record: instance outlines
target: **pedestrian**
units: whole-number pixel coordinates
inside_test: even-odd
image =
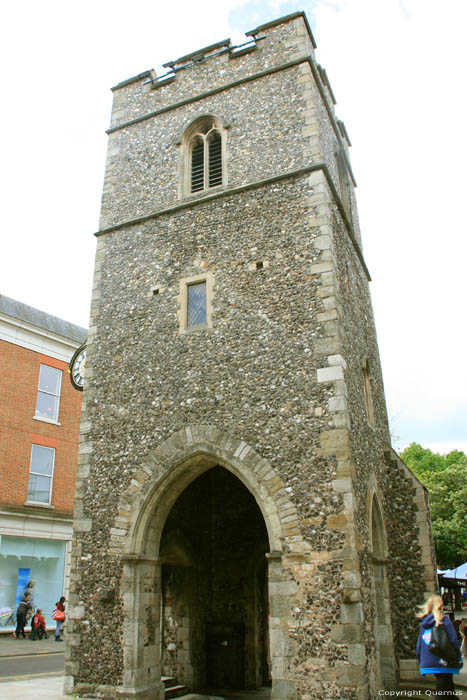
[[[62,626],[65,619],[65,604],[66,600],[63,595],[56,604],[56,609],[53,611],[52,616],[56,623],[55,640],[57,642],[63,641],[60,637]]]
[[[42,611],[39,607],[33,617],[33,630],[30,640],[35,641],[38,639],[42,639],[43,636],[47,637],[45,620],[42,614]]]
[[[29,594],[25,593],[20,603],[17,608],[16,612],[17,624],[16,629],[12,636],[19,640],[20,634],[25,638],[25,633],[24,629],[26,624],[26,618],[28,613],[31,609],[31,605],[29,601]]]
[[[461,652],[464,657],[467,657],[467,618],[462,618],[460,622],[459,629],[461,640]]]
[[[445,629],[450,642],[461,658],[455,629],[449,617],[445,616],[442,598],[438,595],[432,595],[426,602],[419,616],[420,620],[420,627],[416,650],[416,654],[419,661],[421,675],[434,674],[436,682],[436,695],[455,698],[456,696],[453,680],[453,674],[459,674],[459,668],[450,667],[447,662],[434,654],[429,649],[433,627],[443,625]]]

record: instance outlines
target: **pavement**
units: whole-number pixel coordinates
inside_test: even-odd
[[[13,676],[0,678],[0,700],[37,700],[38,696],[44,700],[70,700],[70,695],[63,694],[64,672],[50,673],[38,674],[33,677],[27,677]],[[26,655],[57,654],[64,652],[64,643],[56,643],[53,631],[47,639],[31,642],[29,638],[16,640],[9,634],[0,634],[0,658],[4,659]],[[463,700],[467,700],[467,658],[460,675],[453,677],[457,691],[457,697]],[[399,692],[401,697],[433,698],[433,690],[414,690],[405,685]],[[244,700],[247,694],[228,692],[229,700]],[[252,700],[252,694],[248,693],[248,700]],[[76,700],[80,700],[80,696],[72,695]],[[98,700],[88,697],[81,700]],[[261,697],[256,700],[266,700]]]
[[[21,638],[17,639],[12,637],[11,633],[7,634],[4,633],[0,634],[0,658],[5,657],[36,654],[64,653],[65,642],[55,642],[54,631],[48,633],[48,639],[44,639],[32,642],[30,639],[29,629],[25,639]]]
[[[70,700],[70,696],[63,695],[64,673],[61,671],[57,673],[49,672],[32,677],[18,676],[11,676],[0,678],[0,700],[33,700],[39,697],[45,700]],[[61,642],[55,642],[54,631],[49,632],[48,639],[31,642],[28,631],[26,639],[14,639],[11,634],[0,634],[0,658],[4,661],[9,658],[34,655],[57,654],[63,654],[65,644]]]

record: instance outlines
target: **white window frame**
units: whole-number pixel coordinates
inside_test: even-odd
[[[27,503],[32,505],[32,503],[44,506],[50,506],[52,499],[52,494],[56,449],[44,445],[32,444],[31,448],[31,452],[29,472],[29,478],[32,475],[45,477],[50,479],[49,496],[48,502],[40,501],[35,501],[29,498],[29,480],[28,483]],[[33,471],[33,462],[34,448],[36,447],[43,449],[51,450],[53,453],[52,467],[52,471],[50,475],[42,473],[37,471]]]
[[[34,418],[43,421],[58,424],[58,420],[60,408],[61,390],[62,387],[63,371],[57,368],[52,366],[45,363],[41,363],[40,368],[38,384],[38,388],[36,398],[36,406]],[[56,415],[52,418],[48,418],[38,414],[37,409],[37,400],[40,394],[44,394],[57,397],[56,410]],[[54,370],[59,373],[59,378],[58,393],[54,393],[49,391],[46,391],[40,388],[42,367],[46,367],[50,369]]]

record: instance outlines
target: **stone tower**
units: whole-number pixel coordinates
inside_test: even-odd
[[[435,586],[432,545],[424,490],[391,450],[381,373],[365,262],[363,257],[346,129],[335,115],[333,94],[325,71],[316,63],[314,38],[301,11],[256,28],[241,47],[224,40],[167,64],[167,74],[143,73],[115,86],[96,263],[82,419],[68,631],[66,688],[114,698],[160,699],[165,692],[161,676],[171,676],[194,692],[269,686],[274,699],[364,700],[383,687],[393,687],[412,666],[415,632],[414,605]]]

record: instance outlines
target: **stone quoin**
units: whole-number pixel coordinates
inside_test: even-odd
[[[166,64],[167,73],[158,77],[150,70],[115,86],[89,329],[77,483],[66,661],[66,690],[105,698],[163,699],[166,675],[195,694],[270,686],[273,700],[366,700],[380,689],[397,687],[401,673],[412,669],[416,634],[414,607],[436,585],[433,547],[425,490],[391,449],[382,378],[369,290],[369,274],[362,251],[347,130],[335,114],[335,102],[327,74],[315,59],[315,43],[305,15],[300,11],[249,31],[244,45],[235,47],[225,40]]]

